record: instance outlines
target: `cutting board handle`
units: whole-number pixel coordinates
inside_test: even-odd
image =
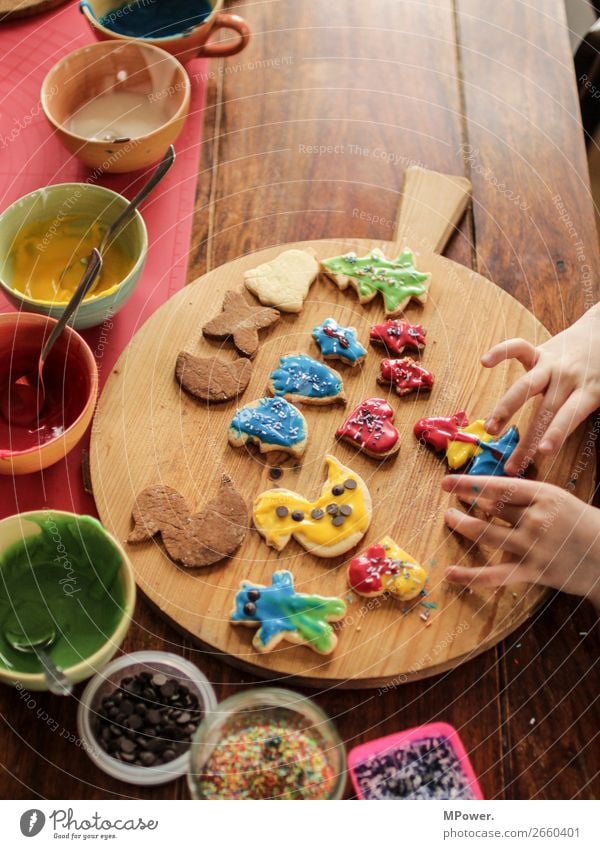
[[[470,181],[463,177],[443,174],[416,166],[411,166],[406,169],[402,196],[393,240],[398,253],[408,246],[413,249],[430,250],[441,253],[461,219],[469,202],[472,187]]]

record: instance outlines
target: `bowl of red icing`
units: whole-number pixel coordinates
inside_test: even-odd
[[[48,356],[43,372],[46,395],[45,403],[38,419],[26,425],[9,422],[10,407],[0,414],[0,474],[27,474],[49,467],[63,458],[80,441],[92,419],[98,391],[98,372],[92,351],[82,337],[70,327],[66,328]],[[40,352],[56,321],[50,317],[31,313],[17,312],[0,314],[0,396],[21,375],[36,371]]]

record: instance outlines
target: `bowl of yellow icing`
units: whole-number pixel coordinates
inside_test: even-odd
[[[60,315],[84,273],[87,260],[93,248],[98,246],[105,232],[129,202],[123,196],[106,188],[86,183],[65,183],[39,189],[19,199],[0,214],[0,285],[10,301],[19,308],[56,317]],[[140,276],[147,254],[148,241],[146,228],[142,216],[137,211],[127,225],[118,232],[104,251],[102,270],[94,285],[70,321],[73,327],[80,329],[98,325],[118,311],[131,295]]]

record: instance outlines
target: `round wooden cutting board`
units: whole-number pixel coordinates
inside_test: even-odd
[[[290,245],[266,249],[231,262],[206,274],[172,298],[147,321],[121,356],[104,389],[94,423],[91,454],[94,495],[103,524],[122,542],[131,529],[131,511],[137,494],[148,485],[165,484],[179,490],[195,513],[215,494],[221,474],[228,472],[250,507],[257,494],[276,485],[269,477],[269,469],[280,464],[285,472],[277,484],[315,499],[326,477],[323,455],[330,453],[364,477],[375,505],[371,527],[356,551],[332,560],[314,558],[292,540],[280,554],[269,548],[253,528],[235,556],[209,568],[185,570],[170,562],[159,539],[128,547],[140,589],[179,629],[235,664],[272,678],[291,676],[313,686],[366,687],[392,685],[448,670],[493,645],[527,619],[545,592],[522,584],[501,590],[459,590],[443,582],[444,569],[449,563],[485,564],[492,553],[462,541],[445,528],[442,517],[450,499],[439,489],[446,463],[415,441],[411,427],[424,415],[447,415],[464,408],[471,419],[487,415],[498,397],[520,372],[520,366],[508,363],[488,371],[479,366],[479,356],[495,342],[517,335],[539,345],[549,334],[525,308],[489,280],[437,254],[467,204],[468,181],[409,168],[395,244],[351,239],[297,243],[294,247],[312,247],[321,260],[353,249],[360,255],[378,245],[390,256],[400,246],[415,249],[418,269],[433,273],[428,303],[408,306],[404,318],[427,327],[427,346],[421,359],[437,378],[430,395],[400,397],[375,383],[383,350],[370,346],[364,366],[353,369],[332,363],[343,374],[348,406],[301,406],[309,427],[309,442],[302,463],[229,446],[226,431],[236,407],[264,396],[268,378],[283,354],[299,350],[319,358],[310,330],[328,316],[358,329],[360,339],[366,344],[370,326],[385,317],[379,298],[363,308],[351,288],[341,293],[331,281],[319,277],[299,315],[285,315],[262,336],[250,383],[240,401],[208,406],[186,395],[174,380],[175,359],[182,349],[197,355],[238,356],[230,344],[212,343],[202,337],[201,326],[219,311],[225,290],[242,288],[242,272],[274,257]],[[268,585],[274,569],[290,569],[298,591],[340,596],[348,601],[347,615],[338,630],[339,644],[331,657],[318,656],[306,647],[282,643],[271,654],[256,654],[251,645],[254,630],[229,625],[234,596],[243,578]],[[388,598],[364,599],[348,591],[345,569],[350,557],[387,534],[423,564],[429,573],[427,601],[437,605],[426,622],[420,617],[427,608],[403,604]],[[335,430],[358,402],[372,396],[386,397],[396,412],[395,423],[401,433],[401,449],[396,459],[383,462],[371,459],[334,439]],[[559,457],[538,467],[537,477],[565,486],[581,462],[576,491],[582,499],[591,496],[594,465],[585,460],[586,431],[583,427],[573,435]],[[529,404],[515,422],[524,427],[532,411]]]
[[[70,0],[0,0],[0,22],[42,14],[68,2]]]

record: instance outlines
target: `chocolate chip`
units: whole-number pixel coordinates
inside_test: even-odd
[[[338,515],[334,517],[333,516],[332,523],[334,526],[338,527],[344,524],[345,520],[345,517],[341,515]]]
[[[346,480],[345,480],[343,485],[345,489],[349,490],[353,490],[357,488],[357,484],[356,480],[352,479],[348,479]]]
[[[352,513],[352,508],[349,504],[344,504],[340,506],[340,513],[344,516],[350,516]]]
[[[338,484],[338,485],[333,486],[331,491],[334,496],[339,496],[343,494],[344,490],[344,485],[342,485]]]
[[[188,687],[161,673],[140,673],[122,680],[113,693],[103,698],[93,723],[93,730],[100,747],[115,759],[142,767],[165,763],[186,751],[202,717],[197,696]],[[136,701],[127,697],[136,691],[144,701]]]
[[[281,505],[276,508],[276,515],[280,518],[286,518],[289,512],[288,508],[285,506]]]
[[[260,597],[260,593],[257,589],[252,589],[247,592],[247,596],[249,600],[254,602],[258,600]]]
[[[299,522],[304,520],[304,514],[302,511],[296,510],[292,512],[291,517],[294,521]]]
[[[318,520],[322,519],[325,514],[323,509],[319,508],[314,508],[311,512],[311,517],[316,520]]]
[[[243,610],[244,613],[251,616],[255,614],[256,612],[256,605],[251,602],[249,602],[244,605]]]
[[[136,747],[134,742],[130,739],[123,737],[119,743],[119,747],[123,753],[132,753]]]
[[[326,506],[326,510],[327,514],[334,516],[338,515],[339,509],[338,505],[334,503],[331,503]]]

